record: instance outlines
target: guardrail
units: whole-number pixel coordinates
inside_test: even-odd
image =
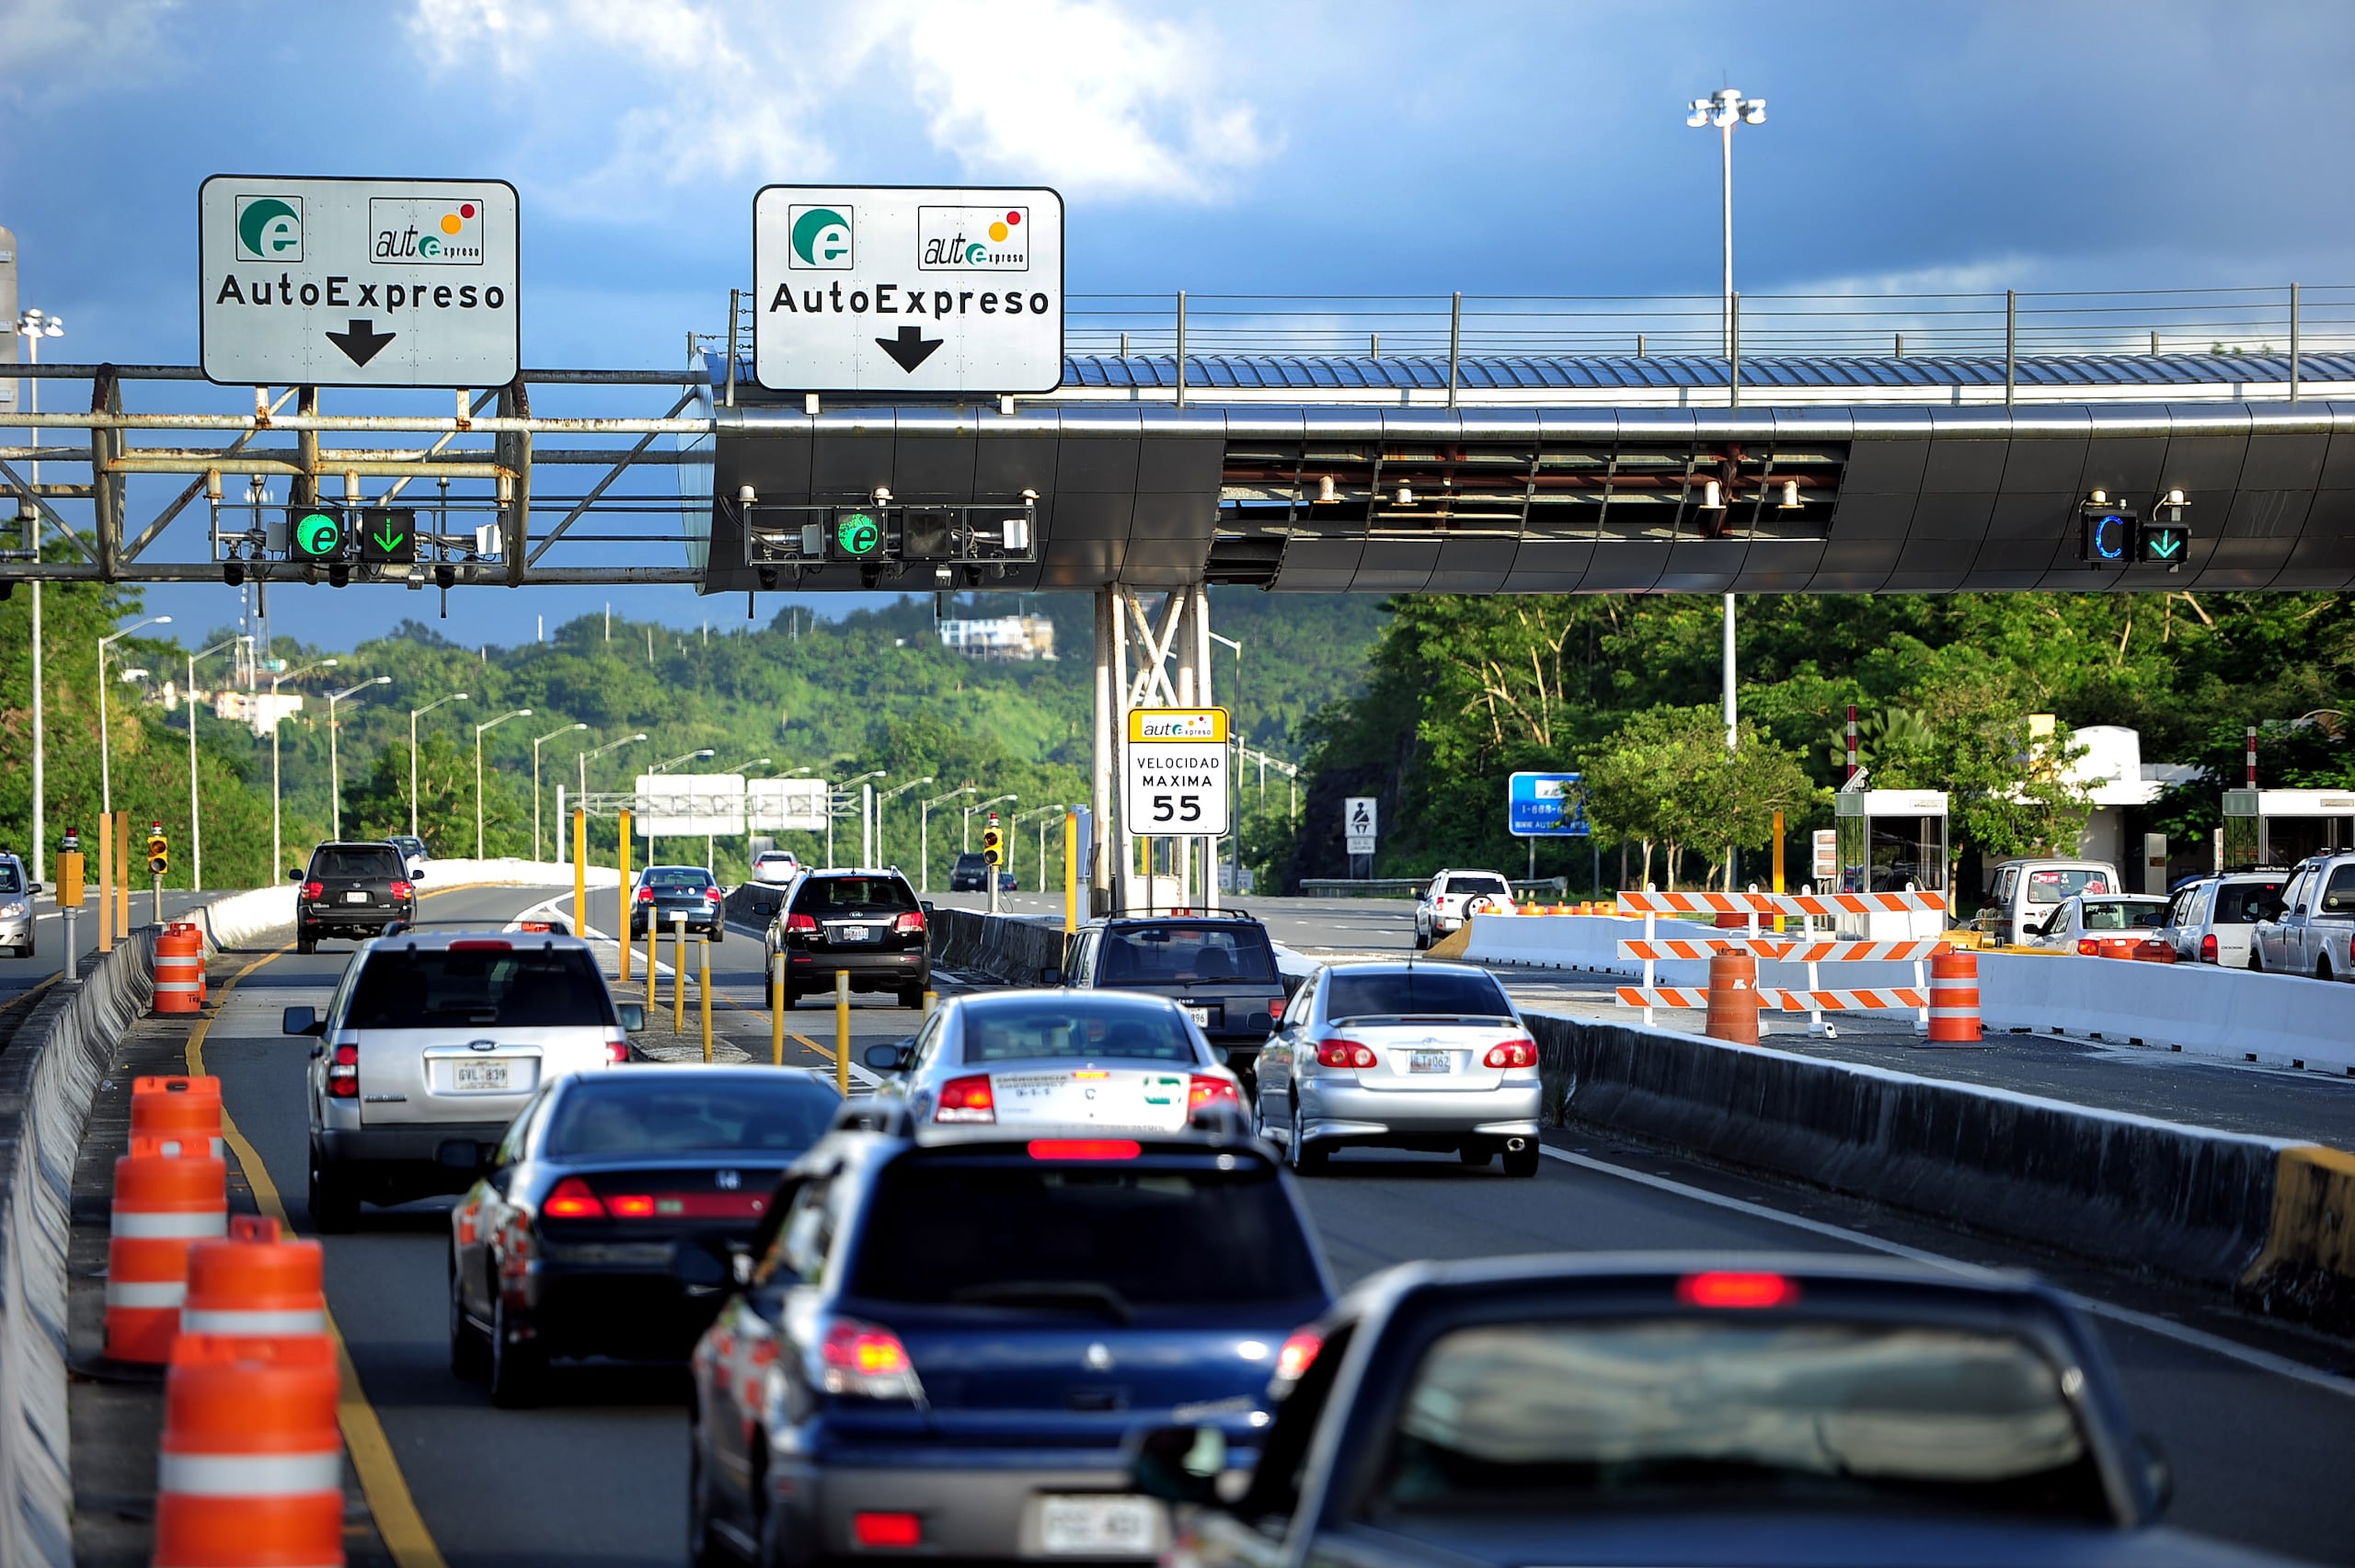
[[[1297,883],[1303,896],[1365,896],[1377,897],[1415,896],[1429,885],[1430,877],[1414,878],[1305,878]],[[1509,879],[1509,886],[1517,893],[1550,893],[1557,898],[1567,897],[1568,877],[1557,877],[1535,879]]]

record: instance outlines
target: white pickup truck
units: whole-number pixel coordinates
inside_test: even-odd
[[[1972,924],[2004,945],[2028,945],[2063,901],[2083,895],[2108,895],[2123,891],[2117,869],[2108,863],[2081,859],[2037,858],[2005,861],[1993,867],[1987,899]]]
[[[2355,853],[2338,852],[2311,857],[2294,867],[2281,894],[2261,912],[2251,936],[2250,968],[2327,979],[2355,979]]]

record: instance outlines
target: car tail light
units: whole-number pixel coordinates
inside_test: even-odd
[[[826,1392],[884,1399],[913,1399],[922,1392],[907,1351],[895,1333],[880,1326],[849,1318],[836,1318],[827,1325],[818,1348],[818,1380]]]
[[[303,884],[302,892],[304,898],[311,900],[317,900],[324,898],[325,890],[323,881],[312,880]]]
[[[854,1514],[853,1529],[855,1543],[861,1548],[913,1548],[921,1544],[922,1535],[919,1515],[904,1512],[858,1512]]]
[[[546,921],[518,921],[512,929],[523,933],[548,933],[553,932],[553,923]]]
[[[1189,1111],[1221,1104],[1239,1105],[1239,1094],[1235,1084],[1221,1078],[1204,1074],[1194,1074],[1189,1076]]]
[[[2081,937],[2077,944],[2077,953],[2082,956],[2098,956],[2100,952],[2099,943],[2094,938]]]
[[[797,932],[815,934],[820,927],[814,916],[805,913],[791,913],[785,918],[785,928],[788,933]]]
[[[642,904],[650,904],[654,902],[653,893],[650,887],[642,886],[637,889],[635,902]]]
[[[413,884],[406,880],[396,880],[390,884],[390,894],[396,901],[407,901],[414,898],[415,892]]]
[[[706,900],[717,903],[723,901],[723,895],[721,890],[716,886],[706,887]]]
[[[925,918],[920,911],[908,911],[899,915],[894,923],[894,932],[902,933],[920,933],[925,931]]]
[[[656,1210],[655,1199],[649,1195],[615,1195],[605,1199],[604,1204],[614,1219],[647,1219],[654,1217]]]
[[[2214,933],[2211,933],[2202,936],[2200,948],[2200,962],[2212,964],[2219,963],[2220,959],[2218,938]]]
[[[449,951],[503,952],[512,952],[512,944],[510,941],[496,939],[480,938],[453,940],[449,944]]]
[[[330,1096],[339,1098],[356,1098],[359,1093],[358,1077],[358,1047],[356,1044],[345,1043],[334,1047],[327,1072],[327,1087]]]
[[[1377,1059],[1371,1047],[1358,1042],[1342,1038],[1329,1038],[1317,1043],[1316,1059],[1319,1065],[1330,1068],[1372,1068],[1377,1065]]]
[[[1275,1376],[1281,1382],[1294,1382],[1309,1368],[1321,1350],[1322,1335],[1314,1330],[1304,1329],[1290,1335],[1283,1343],[1278,1354]]]
[[[1028,1151],[1031,1158],[1040,1160],[1128,1160],[1139,1158],[1142,1151],[1140,1143],[1132,1139],[1041,1139],[1028,1141]]]
[[[616,1065],[626,1063],[630,1059],[630,1047],[625,1036],[608,1036],[604,1042],[604,1046],[609,1063]]]
[[[987,1074],[953,1078],[943,1084],[934,1119],[940,1123],[994,1123],[994,1103],[991,1079]]]
[[[1714,1309],[1751,1310],[1780,1307],[1796,1303],[1800,1294],[1798,1284],[1782,1274],[1714,1271],[1685,1276],[1678,1281],[1677,1297],[1688,1305]]]
[[[583,1179],[573,1175],[560,1181],[540,1206],[545,1218],[565,1219],[604,1219],[609,1217],[605,1204]]]
[[[1491,1047],[1486,1054],[1484,1060],[1486,1066],[1492,1069],[1529,1068],[1537,1064],[1536,1049],[1534,1041],[1526,1039],[1507,1040]]]

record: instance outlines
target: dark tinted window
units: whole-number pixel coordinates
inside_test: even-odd
[[[1015,1301],[1014,1287],[1100,1286],[1130,1307],[1222,1306],[1315,1298],[1320,1289],[1308,1243],[1271,1170],[1253,1164],[1233,1172],[1141,1168],[1118,1162],[988,1168],[927,1162],[903,1158],[881,1174],[851,1275],[852,1294],[881,1301],[936,1303]]]
[[[346,1024],[352,1028],[435,1028],[491,1025],[513,1027],[602,1025],[610,1020],[605,987],[590,955],[581,950],[511,949],[501,946],[439,950],[376,949],[358,979]]]
[[[899,913],[917,910],[917,900],[903,880],[895,876],[831,876],[816,874],[805,876],[794,896],[793,910],[823,918],[836,914]]]
[[[0,862],[0,894],[16,894],[23,891],[23,878],[17,866],[14,864]]]
[[[2341,865],[2332,875],[2320,899],[2320,910],[2326,913],[2340,914],[2355,911],[2355,864]]]
[[[2084,929],[2090,931],[2120,931],[2165,925],[2165,907],[2163,903],[2120,900],[2088,900],[2082,904]]]
[[[2225,884],[2217,887],[2213,923],[2254,923],[2258,917],[2257,906],[2262,901],[2269,908],[2270,901],[2280,898],[2283,884],[2278,880],[2259,883]]]
[[[2057,904],[2077,894],[2103,894],[2110,891],[2108,876],[2103,872],[2081,869],[2064,870],[2037,870],[2030,874],[2026,902],[2034,905]]]
[[[701,889],[713,885],[713,879],[708,872],[701,868],[661,867],[650,868],[644,873],[644,885],[656,889]]]
[[[1028,1059],[1118,1058],[1195,1064],[1200,1060],[1188,1029],[1166,1007],[1090,1007],[1082,995],[1070,1001],[988,1001],[967,1005],[962,1013],[963,1060],[970,1064]]]
[[[832,1090],[798,1075],[751,1081],[732,1076],[706,1086],[617,1071],[571,1084],[554,1112],[546,1148],[554,1155],[660,1153],[729,1150],[795,1152],[807,1149],[824,1133],[840,1101]]]
[[[1490,876],[1453,876],[1446,879],[1442,893],[1451,896],[1485,895],[1510,896],[1510,887],[1503,878]]]
[[[1326,1012],[1328,1019],[1407,1015],[1511,1016],[1511,1009],[1499,987],[1489,976],[1476,972],[1420,968],[1411,971],[1379,973],[1339,973],[1331,977]]]
[[[1264,984],[1278,983],[1273,956],[1263,932],[1256,925],[1235,921],[1212,924],[1160,924],[1117,926],[1106,932],[1098,978],[1109,985],[1231,981]]]
[[[978,853],[960,853],[956,859],[954,869],[960,871],[978,871],[985,869],[986,863],[983,856]]]
[[[392,880],[405,876],[405,868],[397,853],[389,844],[380,847],[323,848],[314,852],[309,875],[311,879]]]
[[[1874,1324],[1759,1324],[1674,1320],[1492,1324],[1449,1333],[1429,1350],[1398,1412],[1369,1511],[1379,1517],[1427,1511],[1578,1513],[1610,1505],[1657,1508],[1890,1504],[2093,1521],[2110,1517],[2101,1480],[2054,1368],[2027,1343],[2001,1333]]]

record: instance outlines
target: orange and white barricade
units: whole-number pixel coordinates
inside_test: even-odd
[[[231,1221],[228,1238],[195,1243],[189,1253],[187,1291],[180,1315],[180,1333],[246,1337],[273,1337],[326,1333],[327,1325],[321,1246],[317,1242],[283,1236],[275,1219],[258,1216],[239,1216]]]
[[[163,1153],[170,1155],[207,1153],[224,1158],[221,1086],[218,1077],[174,1075],[136,1077],[132,1086],[131,1136],[134,1140],[144,1137],[157,1140]]]
[[[1966,950],[1951,950],[1936,955],[1931,961],[1930,1015],[1927,1038],[1931,1045],[1976,1045],[1982,1042],[1978,954]]]
[[[157,1139],[133,1139],[131,1152],[116,1162],[105,1301],[105,1356],[121,1361],[162,1363],[170,1357],[186,1291],[188,1253],[194,1243],[227,1235],[225,1162],[209,1153],[168,1154]]]
[[[325,1333],[273,1338],[191,1334],[182,1337],[171,1358],[158,1462],[154,1568],[340,1568],[346,1562],[343,1546],[343,1449],[337,1419],[339,1378],[334,1345]]]
[[[1644,890],[1618,894],[1616,913],[1644,918],[1645,935],[1618,943],[1619,956],[1643,960],[1642,985],[1619,988],[1622,1005],[1643,1006],[1648,1025],[1656,1007],[1679,1005],[1660,999],[1680,990],[1658,986],[1655,965],[1661,960],[1712,959],[1729,951],[1807,965],[1807,984],[1801,989],[1761,988],[1757,993],[1763,1009],[1808,1013],[1810,1035],[1837,1035],[1823,1014],[1842,1011],[1913,1011],[1917,1035],[1930,1027],[1925,965],[1944,945],[1939,936],[1867,940],[1817,933],[1816,922],[1874,913],[1944,914],[1947,900],[1940,893],[1913,889],[1890,893],[1768,893],[1753,887],[1744,892]],[[1911,962],[1914,969],[1913,986],[1859,988],[1826,983],[1819,965],[1855,962]],[[1687,935],[1661,936],[1658,923],[1660,916],[1711,918],[1717,928]],[[1762,920],[1796,915],[1803,924],[1795,935],[1772,935],[1762,929]],[[1743,923],[1738,933],[1727,924],[1737,918]]]
[[[196,1013],[202,1010],[205,992],[202,933],[195,924],[185,922],[172,922],[156,938],[154,963],[154,995],[152,1010],[155,1014]]]

